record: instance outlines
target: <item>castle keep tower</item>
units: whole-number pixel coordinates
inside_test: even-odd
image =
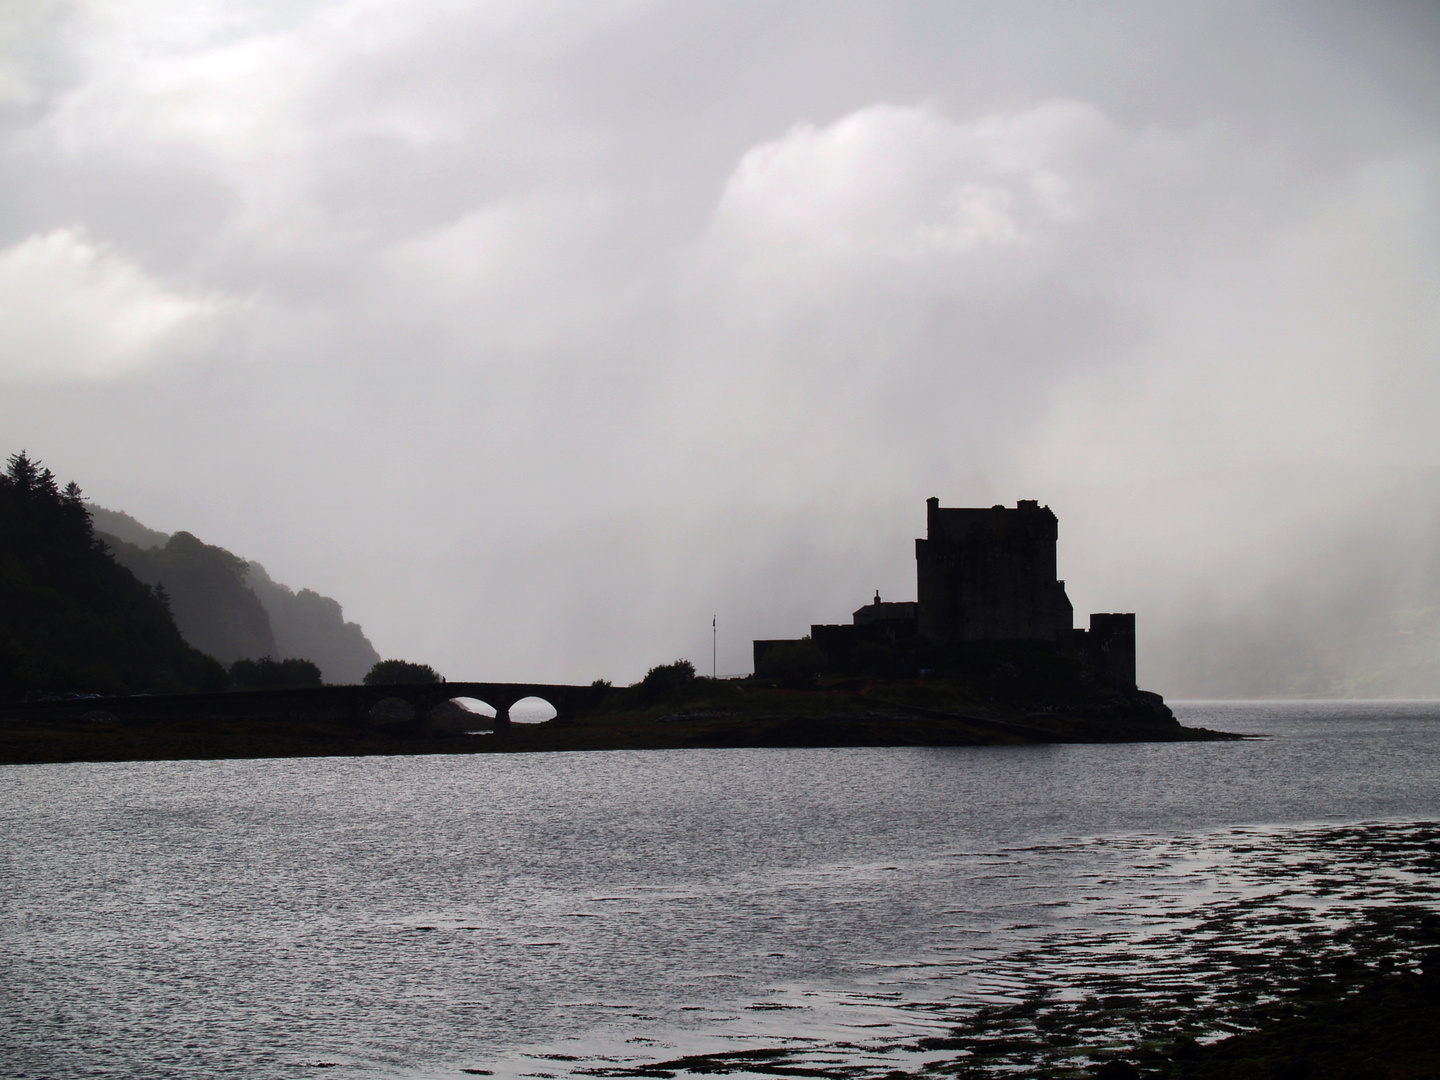
[[[923,667],[927,656],[941,656],[966,643],[1039,642],[1080,663],[1091,678],[1119,688],[1135,689],[1135,617],[1133,613],[1091,614],[1089,630],[1073,628],[1074,612],[1062,581],[1056,578],[1058,525],[1054,512],[1032,500],[1020,500],[1015,508],[940,508],[938,497],[927,499],[927,536],[916,540],[917,602],[882,602],[877,591],[874,602],[854,612],[850,624],[812,625],[809,640],[757,640],[753,643],[755,670],[760,673],[765,657],[778,648],[814,647],[832,671],[882,669],[887,662],[892,670]]]
[[[925,639],[939,643],[997,640],[1033,640],[1067,644],[1073,625],[1073,610],[1062,581],[1056,579],[1057,520],[1050,508],[1022,499],[1013,510],[999,505],[989,509],[941,509],[938,498],[927,499],[927,537],[916,541],[918,614],[918,633]]]

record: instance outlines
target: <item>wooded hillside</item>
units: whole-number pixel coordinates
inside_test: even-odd
[[[226,688],[229,679],[218,661],[185,643],[175,624],[164,589],[148,587],[115,561],[96,536],[79,487],[72,481],[62,491],[52,473],[21,453],[10,457],[0,483],[0,698],[12,699],[35,693],[169,693]]]

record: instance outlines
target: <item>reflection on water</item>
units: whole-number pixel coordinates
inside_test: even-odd
[[[980,1044],[1052,1027],[1170,1023],[1185,1008],[1220,1032],[1262,1007],[1308,951],[1350,947],[1339,933],[1369,910],[1432,902],[1434,831],[1396,823],[1440,814],[1440,710],[1430,705],[1193,706],[1176,709],[1187,721],[1274,736],[1236,744],[916,750],[695,751],[482,757],[32,766],[1,769],[6,889],[0,932],[0,1057],[15,1076],[291,1076],[324,1067],[331,1076],[581,1075],[801,1068],[882,1073],[960,1058],[1007,1064]],[[1387,818],[1385,826],[1324,825]]]
[[[499,1075],[643,1077],[753,1073],[884,1077],[893,1072],[982,1075],[1090,1065],[1099,1050],[1170,1041],[1180,1034],[1207,1040],[1251,1029],[1285,1010],[1283,997],[1336,970],[1378,974],[1440,939],[1440,823],[1385,822],[1323,827],[1235,828],[1185,837],[1115,836],[978,857],[997,866],[1031,864],[1037,854],[1054,865],[1087,866],[1073,888],[1056,887],[1044,922],[997,926],[985,933],[954,923],[951,943],[934,946],[932,956],[873,966],[868,988],[828,993],[812,988],[788,988],[735,1011],[800,1012],[768,1023],[737,1015],[715,1017],[703,1035],[598,1043],[593,1031],[559,1046],[513,1053],[487,1063]]]

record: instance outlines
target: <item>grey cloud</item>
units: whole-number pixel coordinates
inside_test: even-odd
[[[1200,642],[1271,634],[1301,565],[1360,582],[1377,558],[1396,568],[1379,596],[1421,587],[1422,558],[1392,554],[1361,525],[1431,498],[1436,451],[1437,169],[1433,15],[1422,8],[1206,4],[1075,9],[1050,5],[404,5],[189,5],[187,21],[84,4],[21,29],[0,136],[0,274],[16,266],[26,288],[0,296],[9,323],[0,416],[9,439],[144,523],[246,552],[282,579],[337,597],[384,653],[427,660],[448,673],[631,679],[653,663],[707,650],[710,615],[721,617],[723,669],[744,669],[749,639],[843,616],[876,589],[903,598],[926,495],[957,505],[1037,497],[1056,506],[1076,609],[1137,608],[1151,677],[1195,692],[1182,660]],[[1318,607],[1367,626],[1338,584]],[[1413,555],[1431,541],[1417,524],[1400,546]],[[1337,537],[1292,557],[1296,536]]]

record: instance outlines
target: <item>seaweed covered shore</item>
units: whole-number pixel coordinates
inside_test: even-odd
[[[1440,822],[1378,822],[1285,831],[1269,837],[1238,829],[1219,845],[1218,890],[1190,910],[1150,913],[1092,933],[1045,938],[1005,959],[1004,968],[1022,989],[1005,1002],[915,1003],[906,1007],[935,1021],[935,1035],[868,1046],[773,1046],[576,1070],[589,1075],[660,1080],[718,1074],[829,1077],[839,1080],[926,1080],[1011,1077],[1183,1080],[1420,1080],[1440,1073]],[[1133,851],[1146,860],[1188,857],[1180,842],[1169,852],[1140,842]]]

